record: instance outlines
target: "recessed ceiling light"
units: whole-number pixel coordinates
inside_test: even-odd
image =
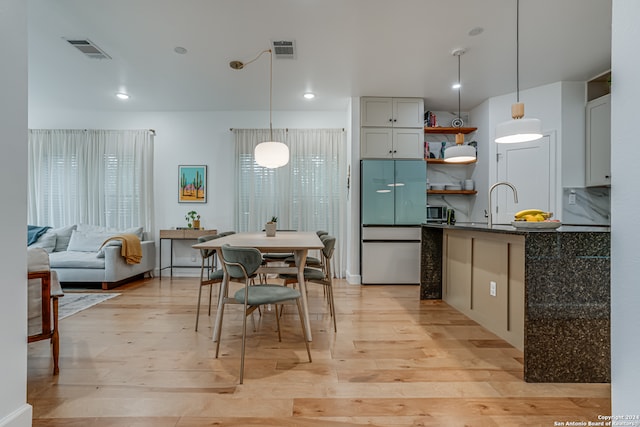
[[[303,95],[305,99],[311,99],[315,98],[315,94],[310,92],[308,92]]]
[[[122,100],[126,100],[130,98],[130,96],[128,94],[121,92],[117,93],[116,92],[116,97]]]
[[[461,84],[459,83],[455,83],[452,85],[452,89],[459,89],[461,88]]]
[[[481,27],[473,27],[468,33],[469,36],[476,36],[482,33],[485,30]]]
[[[181,46],[178,46],[174,48],[174,52],[178,54],[185,54],[189,51],[187,49]]]

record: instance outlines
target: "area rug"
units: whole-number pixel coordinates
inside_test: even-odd
[[[74,293],[66,292],[62,298],[59,298],[59,319],[63,319],[102,302],[121,294],[119,293]]]

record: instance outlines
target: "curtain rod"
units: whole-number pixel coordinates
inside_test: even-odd
[[[229,128],[229,129],[232,133],[234,130],[234,128]],[[288,128],[284,128],[286,129],[284,130],[288,132],[289,129]],[[340,129],[344,132],[346,130],[343,128]]]

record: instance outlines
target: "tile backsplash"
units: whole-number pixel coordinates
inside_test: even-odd
[[[610,187],[588,187],[586,188],[563,188],[563,209],[562,222],[565,224],[590,225],[610,225],[610,214],[611,210],[610,197]]]

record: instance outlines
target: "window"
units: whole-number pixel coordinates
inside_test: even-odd
[[[29,168],[28,223],[56,227],[74,224],[87,224],[120,229],[142,226],[148,231],[153,230],[153,133],[149,131],[60,130],[29,130]]]
[[[269,130],[255,129],[235,129],[237,178],[236,183],[236,231],[260,231],[272,216],[278,216],[278,228],[305,231],[324,230],[337,237],[336,249],[333,260],[335,273],[341,278],[346,258],[346,251],[342,249],[344,242],[346,218],[346,155],[344,130],[338,129],[304,129],[274,130],[274,139],[286,143],[290,150],[290,161],[286,166],[276,169],[263,168],[254,162],[253,151],[257,144],[270,139]]]

